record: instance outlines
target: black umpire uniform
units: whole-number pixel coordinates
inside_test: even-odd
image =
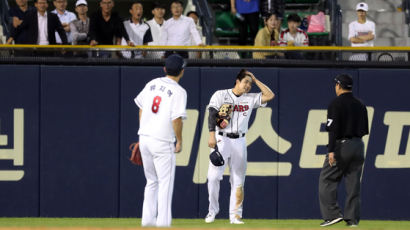
[[[364,159],[364,144],[361,138],[368,133],[368,118],[366,106],[352,95],[352,91],[353,81],[351,76],[346,74],[336,76],[335,80],[336,84],[335,88],[337,96],[330,104],[327,111],[327,124],[326,129],[329,135],[328,153],[320,174],[319,183],[319,194],[320,208],[322,216],[325,221],[320,226],[326,226],[334,224],[344,219],[350,227],[357,225],[360,220],[360,202],[361,178]],[[342,178],[344,176],[347,195],[345,203],[344,214],[343,216],[337,202],[337,189]]]

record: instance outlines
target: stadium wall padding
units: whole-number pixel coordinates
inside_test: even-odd
[[[164,76],[163,67],[97,66],[0,65],[0,217],[141,217],[145,181],[143,169],[130,163],[128,145],[138,140],[138,109],[133,100],[151,78]],[[335,96],[333,78],[340,73],[350,73],[354,79],[354,92],[368,107],[371,132],[364,140],[366,145],[366,158],[362,181],[362,219],[396,219],[410,220],[406,204],[410,204],[410,183],[406,182],[410,171],[410,70],[392,69],[373,69],[265,68],[259,67],[250,69],[257,77],[274,91],[277,97],[265,107],[252,112],[247,135],[248,151],[248,168],[245,186],[244,218],[286,219],[291,218],[320,219],[318,199],[318,179],[326,150],[327,134],[324,130],[327,106]],[[239,68],[205,67],[188,67],[180,83],[188,92],[188,118],[184,123],[183,138],[183,151],[177,155],[177,164],[173,203],[173,218],[203,218],[207,214],[208,202],[206,180],[209,153],[206,110],[210,97],[216,90],[233,87]],[[228,171],[221,184],[219,218],[228,218],[230,185]],[[342,182],[339,192],[340,206],[344,206],[344,187]],[[252,92],[259,91],[254,84]]]

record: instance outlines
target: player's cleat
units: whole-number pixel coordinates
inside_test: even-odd
[[[245,223],[238,218],[235,218],[230,220],[230,224],[243,224]]]
[[[206,224],[207,223],[210,223],[214,222],[215,218],[216,215],[212,213],[208,213],[205,219]]]
[[[336,218],[331,220],[326,220],[320,224],[320,226],[325,227],[325,226],[329,226],[337,223],[343,220],[343,218],[339,217],[340,218]]]
[[[359,225],[354,221],[349,220],[348,222],[347,220],[346,226],[351,227],[356,227]]]

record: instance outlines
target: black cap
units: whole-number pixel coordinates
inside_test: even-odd
[[[169,75],[174,76],[178,76],[184,68],[186,64],[184,60],[180,55],[176,54],[172,54],[166,59],[165,63],[166,73]]]
[[[212,164],[216,166],[220,166],[224,165],[224,161],[223,157],[219,151],[217,145],[216,145],[214,150],[210,155],[210,160]]]
[[[335,77],[337,78],[334,79],[336,83],[340,84],[344,89],[352,89],[353,85],[353,81],[352,77],[348,74],[341,74]]]

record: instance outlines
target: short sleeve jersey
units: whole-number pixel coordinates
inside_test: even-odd
[[[289,31],[289,29],[285,29],[287,30],[282,31],[279,38],[280,39],[279,44],[281,46],[287,46],[289,41],[293,41],[294,42],[294,46],[308,46],[309,44],[309,39],[307,33],[300,29],[297,29],[297,32],[294,38]]]
[[[175,135],[172,124],[172,121],[180,117],[186,119],[187,92],[176,82],[168,77],[160,77],[162,78],[157,78],[149,82],[134,100],[136,104],[142,111],[140,122],[140,127],[138,133],[140,135],[145,135],[164,141],[175,142]]]
[[[261,103],[261,99],[262,93],[245,93],[238,97],[232,91],[232,89],[225,89],[223,90],[219,90],[214,93],[210,100],[209,107],[215,108],[217,111],[224,104],[228,104],[232,105],[231,119],[228,126],[223,130],[216,126],[216,131],[221,131],[229,133],[237,133],[242,134],[248,132],[248,124],[253,108],[264,107],[267,105]]]
[[[367,21],[363,24],[359,23],[358,21],[354,21],[349,24],[349,32],[348,37],[349,41],[352,37],[355,37],[363,35],[367,35],[371,32],[372,32],[374,36],[374,40],[368,41],[364,43],[352,43],[351,46],[356,47],[370,47],[374,46],[374,41],[376,38],[376,36],[375,23],[369,20],[365,20]]]

